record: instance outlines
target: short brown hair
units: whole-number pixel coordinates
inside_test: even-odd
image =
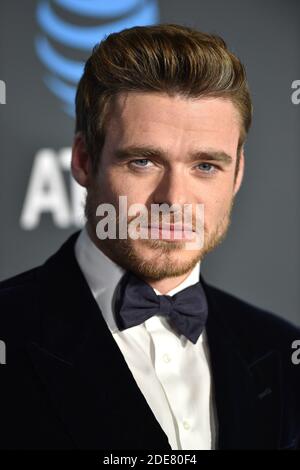
[[[238,58],[228,49],[224,40],[217,35],[207,34],[191,28],[174,24],[160,24],[160,25],[132,27],[110,35],[94,47],[91,55],[85,65],[84,72],[78,85],[76,96],[76,132],[82,132],[89,153],[92,159],[94,171],[96,170],[105,138],[105,124],[111,99],[120,92],[136,91],[155,92],[164,92],[170,94],[179,94],[185,97],[196,97],[207,96],[229,98],[235,104],[241,118],[241,130],[238,148],[238,159],[252,120],[252,105],[244,67]]]

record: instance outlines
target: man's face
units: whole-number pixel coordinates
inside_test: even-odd
[[[187,273],[210,251],[223,239],[228,228],[233,201],[242,179],[244,159],[241,154],[239,171],[235,179],[235,172],[240,126],[237,110],[231,101],[220,98],[208,98],[192,99],[158,93],[129,92],[118,95],[113,104],[106,128],[106,135],[97,174],[89,177],[86,213],[88,218],[88,227],[94,241],[105,254],[124,268],[131,270],[140,276],[158,280]],[[96,235],[96,226],[99,220],[96,214],[96,207],[102,203],[112,203],[118,211],[119,196],[126,196],[128,207],[135,203],[144,204],[150,210],[151,204],[192,205],[194,228],[196,224],[195,214],[196,204],[204,204],[204,244],[202,248],[186,249],[186,240],[171,240],[131,239],[99,240]],[[127,217],[129,222],[135,217]]]

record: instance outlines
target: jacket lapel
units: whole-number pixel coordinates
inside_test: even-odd
[[[28,344],[28,349],[36,370],[44,385],[54,410],[59,416],[75,447],[82,449],[171,449],[166,435],[161,428],[134,379],[121,352],[111,334],[80,270],[73,252],[74,243],[79,233],[75,233],[40,269],[38,309],[42,312],[40,341]]]
[[[225,320],[233,317],[228,305],[220,301],[215,289],[207,284],[201,274],[200,278],[207,296],[209,311],[207,326],[207,333],[209,346],[218,420],[218,449],[278,449],[280,445],[281,398],[280,393],[280,359],[275,351],[265,351],[256,357],[250,351],[257,349],[257,338],[251,335],[251,325],[248,325],[247,338],[237,337],[233,327]],[[248,321],[242,318],[244,312],[241,310],[239,322]],[[251,341],[255,343],[256,348],[251,347],[247,344]],[[230,309],[234,308],[233,302]]]

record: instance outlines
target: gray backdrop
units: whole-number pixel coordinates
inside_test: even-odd
[[[212,0],[208,1],[194,0],[177,1],[159,0],[159,22],[171,22],[194,26],[205,31],[220,34],[246,66],[254,104],[254,123],[246,147],[246,168],[243,186],[238,194],[231,227],[225,242],[202,263],[202,271],[207,281],[250,302],[279,314],[300,325],[300,296],[299,289],[300,269],[299,242],[300,238],[299,205],[300,136],[299,131],[300,105],[291,84],[300,78],[300,25],[300,2],[296,0]],[[0,104],[0,148],[1,156],[0,189],[1,236],[0,249],[0,280],[44,262],[78,226],[71,220],[57,223],[50,212],[43,212],[34,226],[25,228],[21,221],[35,159],[41,149],[49,149],[44,171],[61,157],[58,152],[72,143],[74,120],[63,110],[61,101],[45,85],[46,68],[38,56],[34,44],[35,40],[41,29],[36,17],[38,1],[0,0],[0,79],[6,83],[6,104]],[[59,159],[56,170],[62,194],[69,205],[72,191],[69,172]],[[64,49],[55,43],[57,50],[75,60],[85,58],[89,53]],[[54,5],[55,11],[69,21],[74,18]],[[89,24],[93,26],[100,21],[89,17]]]

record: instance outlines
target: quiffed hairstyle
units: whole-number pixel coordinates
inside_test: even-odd
[[[115,95],[121,92],[137,91],[150,92],[162,92],[171,95],[178,94],[187,98],[194,98],[206,96],[227,98],[231,100],[239,112],[241,127],[238,149],[237,162],[252,120],[252,106],[244,66],[234,54],[229,51],[224,40],[216,35],[207,34],[191,28],[173,24],[162,24],[150,26],[137,26],[111,34],[94,47],[91,55],[85,65],[84,72],[78,85],[76,96],[76,131],[83,134],[88,152],[92,159],[94,171],[97,171],[98,164],[105,138],[105,125],[109,110],[110,103]]]

